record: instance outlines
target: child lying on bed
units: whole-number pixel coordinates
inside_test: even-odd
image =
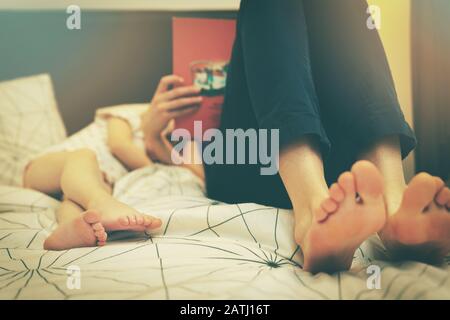
[[[112,193],[112,185],[130,170],[152,165],[151,154],[152,146],[145,142],[145,135],[141,129],[141,119],[148,115],[145,110],[136,110],[111,108],[97,113],[95,122],[60,144],[52,147],[30,161],[24,172],[24,186],[52,195],[62,193],[62,202],[56,214],[56,218],[59,225],[45,241],[44,248],[50,250],[56,250],[105,244],[108,231],[127,230],[138,232],[161,227],[161,220],[137,211],[113,198]],[[175,76],[167,76],[162,79],[151,103],[165,110],[171,118],[185,115],[196,111],[201,100],[197,95],[200,91],[191,85],[173,90],[169,90],[174,81],[182,84],[182,79]]]

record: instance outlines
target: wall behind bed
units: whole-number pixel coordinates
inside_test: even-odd
[[[50,73],[53,79],[57,98],[69,135],[92,121],[95,109],[102,106],[124,103],[149,101],[160,77],[171,72],[171,16],[181,16],[219,18],[235,18],[239,0],[107,0],[76,0],[82,8],[82,30],[70,32],[65,26],[67,15],[64,10],[73,1],[65,0],[0,0],[0,81],[17,77],[46,72]],[[410,0],[369,0],[370,4],[380,5],[383,16],[381,34],[392,70],[402,107],[408,121],[413,126],[412,109],[411,58],[410,37]],[[414,173],[414,155],[405,160],[406,174],[409,179]]]
[[[172,56],[171,17],[176,16],[219,18],[235,18],[235,11],[200,11],[196,12],[176,11],[148,11],[144,10],[130,11],[83,10],[81,18],[81,30],[67,30],[66,25],[67,14],[64,9],[43,11],[29,10],[0,10],[0,81],[40,73],[49,73],[53,80],[57,100],[69,134],[75,132],[93,120],[95,108],[117,104],[149,101],[161,76],[171,73]]]

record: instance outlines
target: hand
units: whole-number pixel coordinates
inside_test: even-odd
[[[169,165],[174,165],[173,161],[172,156],[177,156],[177,154],[172,155],[173,147],[168,137],[170,133],[173,129],[174,122],[175,121],[171,120],[166,128],[162,132],[160,136],[149,139],[145,139],[145,145],[148,156],[154,161],[163,163]]]
[[[148,110],[143,114],[142,121],[142,128],[146,139],[150,139],[159,138],[164,130],[168,127],[169,122],[173,119],[190,114],[195,113],[198,109],[202,100],[202,97],[198,96],[200,89],[194,86],[180,86],[185,82],[181,77],[174,75],[169,75],[162,78],[157,88]]]

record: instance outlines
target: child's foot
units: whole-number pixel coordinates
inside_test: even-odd
[[[450,204],[450,189],[445,186],[442,180],[425,173],[420,173],[412,179],[404,192],[402,201],[399,209],[388,217],[386,225],[379,234],[392,258],[405,260],[406,259],[432,263],[438,263],[442,261],[446,254],[450,252],[450,216],[449,212]]]
[[[49,250],[62,250],[81,247],[89,247],[97,245],[101,246],[106,243],[107,235],[100,221],[101,217],[100,213],[93,210],[88,210],[72,221],[59,225],[45,241],[44,244],[44,249]]]
[[[112,231],[125,230],[142,232],[148,229],[155,229],[161,226],[162,223],[160,219],[140,213],[132,208],[118,201],[109,195],[102,198],[96,199],[89,207],[102,213],[102,219],[101,221],[106,231]]]
[[[338,182],[332,185],[329,191],[330,197],[322,202],[313,213],[313,218],[309,226],[296,225],[296,238],[304,253],[304,269],[313,273],[322,272],[332,273],[337,271],[346,270],[350,268],[355,250],[372,234],[376,233],[383,227],[386,217],[383,195],[383,184],[382,177],[377,168],[372,163],[365,161],[359,161],[353,165],[351,172],[345,172],[339,177]]]

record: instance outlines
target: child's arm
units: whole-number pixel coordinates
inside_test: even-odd
[[[186,148],[186,150],[189,150],[191,159],[194,159],[194,161],[186,161],[182,164],[180,165],[190,170],[201,179],[205,182],[205,175],[204,168],[202,162],[202,156],[198,147],[197,143],[193,141],[191,141]],[[170,144],[168,141],[166,142]]]
[[[130,170],[137,169],[148,165],[152,163],[149,157],[147,156],[145,151],[141,149],[133,143],[132,130],[128,122],[119,118],[112,117],[107,120],[108,138],[108,145],[113,155],[125,166]]]
[[[161,134],[159,138],[154,138],[147,141],[150,149],[150,153],[154,155],[157,159],[163,163],[171,165],[178,165],[186,168],[190,170],[201,179],[205,181],[205,175],[203,166],[201,160],[201,156],[196,143],[192,141],[188,143],[185,149],[190,154],[181,155],[174,151],[172,144],[168,141],[165,134]],[[175,164],[172,158],[173,156],[178,158],[177,162],[182,164]]]
[[[161,135],[161,137],[146,137],[145,139],[146,149],[152,160],[156,161],[155,160],[167,165],[173,165],[173,162],[171,158],[171,147],[169,142],[165,142]]]

